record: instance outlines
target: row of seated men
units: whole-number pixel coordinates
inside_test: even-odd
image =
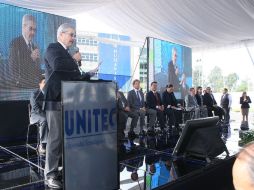
[[[192,119],[196,118],[205,117],[209,117],[213,116],[213,113],[221,118],[223,114],[223,110],[217,106],[217,102],[211,93],[209,86],[206,92],[203,96],[202,93],[202,87],[198,87],[196,94],[194,88],[190,88],[189,93],[185,98],[185,108],[179,104],[174,94],[174,86],[170,84],[166,86],[166,90],[162,94],[162,99],[159,92],[157,92],[157,82],[155,81],[151,83],[150,90],[144,98],[144,93],[140,89],[140,81],[136,79],[133,82],[133,90],[129,91],[126,99],[122,92],[118,91],[117,95],[118,105],[118,126],[122,134],[121,138],[124,137],[124,129],[125,129],[128,117],[132,118],[129,134],[134,134],[134,129],[137,125],[139,118],[140,120],[140,135],[144,135],[145,117],[147,115],[149,119],[148,126],[148,131],[153,131],[154,125],[155,127],[156,117],[159,125],[162,130],[165,129],[166,123],[170,127],[174,126],[178,128],[180,123],[182,122],[182,118],[183,112],[194,112]]]
[[[181,121],[182,114],[181,113],[181,109],[182,108],[178,109],[177,100],[173,92],[174,87],[171,85],[168,86],[166,91],[163,94],[163,99],[157,91],[157,82],[152,82],[151,86],[151,90],[146,95],[146,103],[145,100],[144,93],[140,89],[140,81],[136,79],[133,82],[133,90],[129,91],[128,94],[127,99],[125,98],[123,92],[118,91],[117,95],[118,105],[118,128],[122,133],[123,137],[124,135],[123,131],[125,128],[128,117],[132,118],[129,134],[135,134],[134,129],[137,125],[138,119],[140,119],[140,135],[144,135],[145,119],[146,114],[149,118],[148,127],[148,131],[153,131],[156,121],[156,117],[158,121],[160,128],[164,129],[166,125],[166,119],[165,114],[168,119],[168,126],[174,126],[172,125],[178,126]]]
[[[126,99],[122,92],[118,91],[117,95],[118,105],[118,119],[119,131],[124,135],[124,131],[128,117],[132,118],[130,129],[129,133],[134,133],[134,129],[137,125],[139,118],[140,120],[140,134],[144,136],[145,118],[147,114],[149,119],[148,126],[148,130],[153,130],[157,118],[161,129],[165,128],[166,124],[171,127],[173,126],[179,127],[179,125],[182,121],[182,115],[183,107],[179,105],[174,93],[174,86],[171,84],[166,86],[166,90],[162,93],[162,97],[157,91],[157,82],[152,82],[150,87],[151,89],[146,95],[146,101],[143,93],[140,89],[140,81],[136,79],[133,82],[133,90],[129,91]],[[221,116],[222,115],[219,109],[214,105],[217,105],[216,101],[210,91],[210,87],[206,89],[206,93],[202,96],[202,88],[198,87],[195,95],[195,88],[190,88],[190,93],[185,98],[185,106],[187,111],[193,111],[195,114],[194,118],[213,116],[212,110],[217,115]],[[43,95],[41,92],[45,84],[45,78],[41,78],[38,89],[37,89],[31,94],[30,103],[32,108],[31,111],[30,122],[31,124],[38,123],[40,127],[39,135],[40,135],[39,153],[45,153],[48,131],[47,123],[45,113],[42,109]]]

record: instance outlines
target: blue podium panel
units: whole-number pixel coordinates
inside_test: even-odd
[[[116,83],[103,81],[104,82],[87,82],[81,81],[79,82],[62,82],[62,92],[64,139],[64,180],[65,189],[70,190],[98,189],[105,190],[119,189],[119,185],[117,163],[117,133],[116,110]]]

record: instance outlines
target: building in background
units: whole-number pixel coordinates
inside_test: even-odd
[[[82,64],[81,69],[86,72],[95,69],[99,64],[99,69],[98,74],[94,77],[99,79],[112,80],[117,81],[118,85],[121,90],[125,92],[129,91],[132,87],[131,82],[133,79],[140,78],[140,74],[139,71],[141,71],[142,79],[140,80],[144,81],[145,73],[146,73],[145,68],[143,65],[146,58],[141,58],[140,60],[143,68],[139,70],[139,66],[138,59],[139,61],[140,48],[133,43],[128,36],[112,34],[98,33],[78,31],[77,36],[77,45],[82,56]]]

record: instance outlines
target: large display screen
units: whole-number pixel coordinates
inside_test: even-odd
[[[57,28],[64,23],[72,23],[75,27],[75,20],[59,16],[54,15],[31,10],[0,3],[0,29],[1,27],[0,36],[0,101],[5,100],[28,100],[32,91],[39,86],[39,81],[44,71],[44,66],[43,59],[45,51],[49,43],[56,42],[56,38]]]
[[[188,93],[188,89],[192,86],[192,53],[191,48],[158,39],[153,38],[149,38],[149,65],[148,70],[149,70],[148,74],[149,84],[153,81],[158,81],[158,88],[162,93],[165,89],[166,85],[170,84],[174,84],[174,90],[175,96],[179,99],[184,98],[187,93]]]

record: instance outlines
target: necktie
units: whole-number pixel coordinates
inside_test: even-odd
[[[202,95],[200,95],[201,103],[201,107],[203,107],[203,99]]]
[[[139,102],[140,106],[141,104],[141,100],[139,95],[139,91],[136,91],[137,98]]]
[[[28,44],[29,51],[30,49],[32,52],[32,45],[30,41]]]
[[[160,105],[160,102],[158,96],[156,92],[154,92],[154,95],[156,99],[156,104],[159,105]]]
[[[193,100],[195,104],[196,107],[198,105],[196,99],[196,97],[194,96],[192,96]]]

